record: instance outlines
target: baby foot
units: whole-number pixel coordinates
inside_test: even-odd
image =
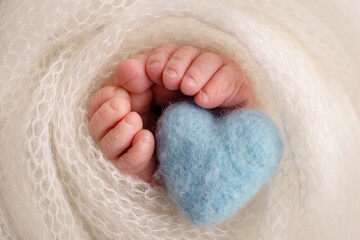
[[[151,114],[150,108],[152,101],[159,105],[164,105],[169,101],[175,101],[185,95],[194,97],[196,103],[200,106],[206,108],[241,106],[252,107],[254,102],[253,92],[246,76],[235,62],[223,56],[210,52],[205,52],[190,46],[180,47],[170,42],[159,47],[152,52],[147,52],[121,62],[116,66],[114,78],[108,80],[101,89],[92,96],[87,104],[90,117],[90,132],[107,158],[114,161],[119,170],[137,176],[146,181],[150,181],[156,166],[156,161],[153,156],[155,144],[153,135],[150,131],[143,129],[144,122],[146,124]]]
[[[131,103],[140,100],[137,102],[147,102],[149,99],[146,93],[141,96],[137,95],[131,97],[125,89],[114,86],[105,86],[96,92],[89,100],[87,106],[90,117],[91,118],[89,128],[91,134],[106,157],[114,162],[115,166],[121,171],[138,177],[149,182],[156,166],[156,162],[153,156],[155,141],[153,135],[149,130],[143,129],[143,122],[138,112],[132,111]],[[142,113],[145,104],[140,104],[135,105]]]
[[[196,103],[200,106],[205,108],[228,107],[238,106],[251,108],[254,104],[254,97],[252,89],[248,79],[246,75],[234,61],[216,53],[201,50],[190,46],[180,47],[172,43],[166,43],[153,51],[146,60],[146,72],[150,80],[159,85],[163,85],[162,89],[157,87],[157,94],[155,94],[155,102],[158,95],[169,95],[163,91],[167,91],[179,90],[184,94],[188,96],[193,96]]]
[[[107,86],[111,86],[120,87],[126,90],[130,97],[131,106],[131,110],[138,113],[142,118],[145,127],[147,125],[149,118],[151,114],[150,109],[152,102],[153,98],[153,94],[150,87],[154,84],[148,77],[145,71],[145,64],[148,57],[150,53],[148,52],[143,54],[138,55],[130,59],[123,60],[116,66],[115,71],[115,76],[104,83],[103,87]]]

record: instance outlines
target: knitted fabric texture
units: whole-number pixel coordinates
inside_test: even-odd
[[[359,175],[360,169],[359,153],[360,131],[360,68],[360,2],[356,0],[165,0],[60,0],[0,0],[0,239],[147,239],[151,240],[168,239],[200,240],[205,239],[290,240],[315,239],[360,239]],[[223,54],[237,62],[249,77],[257,99],[257,108],[268,114],[278,127],[283,140],[284,152],[278,167],[266,185],[240,210],[224,222],[210,227],[195,226],[184,218],[163,188],[151,185],[121,173],[103,155],[89,133],[89,117],[85,107],[89,96],[99,89],[104,82],[114,74],[114,68],[119,61],[156,47],[165,42],[175,42],[181,46],[190,45]]]
[[[256,194],[273,173],[281,158],[282,152],[282,145],[278,129],[271,120],[263,113],[257,110],[243,109],[234,110],[218,118],[208,110],[198,107],[195,103],[181,102],[169,106],[159,120],[156,133],[157,155],[159,162],[159,168],[157,174],[165,185],[171,197],[185,217],[195,224],[202,226],[214,225],[233,215],[239,208],[243,207],[248,200]]]

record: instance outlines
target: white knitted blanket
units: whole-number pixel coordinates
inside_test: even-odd
[[[120,0],[10,1],[0,1],[0,239],[251,239],[360,239],[360,180],[359,176],[360,110],[360,3],[356,0],[223,0]],[[285,144],[285,153],[278,170],[268,184],[241,210],[232,218],[217,226],[205,228],[193,226],[182,217],[168,198],[165,191],[121,174],[104,158],[89,135],[87,114],[84,107],[89,96],[112,74],[116,63],[137,53],[169,41],[203,47],[225,54],[239,62],[251,77],[259,102],[259,107],[272,116],[281,129]]]

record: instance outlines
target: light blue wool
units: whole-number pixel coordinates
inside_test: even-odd
[[[274,172],[281,158],[283,148],[279,132],[276,126],[266,114],[258,110],[246,109],[233,110],[220,117],[215,116],[211,111],[201,108],[191,102],[180,102],[171,105],[164,111],[157,125],[156,135],[157,149],[157,155],[159,162],[159,168],[156,175],[165,185],[171,198],[175,203],[182,214],[194,224],[202,226],[208,226],[216,224],[230,217],[253,197],[269,179]]]

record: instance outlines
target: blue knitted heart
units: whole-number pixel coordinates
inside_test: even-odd
[[[258,192],[271,176],[275,170],[282,156],[282,142],[277,128],[268,116],[261,111],[246,109],[233,110],[220,117],[215,116],[211,111],[201,108],[193,103],[181,102],[169,106],[163,113],[158,123],[156,132],[157,154],[159,162],[159,168],[156,175],[165,185],[171,198],[185,217],[194,224],[202,226],[214,225],[230,217]]]

